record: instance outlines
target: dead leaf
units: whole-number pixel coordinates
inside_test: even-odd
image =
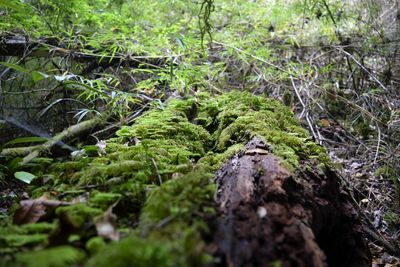
[[[116,215],[112,213],[112,209],[116,206],[117,202],[109,208],[101,215],[95,219],[95,224],[98,235],[102,237],[110,240],[117,241],[119,240],[119,234],[116,227],[116,223],[117,217]]]
[[[105,148],[106,150],[107,145],[106,141],[102,140],[100,140],[95,146],[97,147],[99,156],[105,155],[107,154]]]
[[[64,206],[69,205],[72,203],[53,200],[49,200],[46,196],[42,196],[42,197],[35,199],[22,200],[20,203],[21,207],[15,212],[13,220],[13,224],[20,225],[25,224],[34,223],[38,221],[43,217],[51,210],[53,210],[60,206]]]
[[[322,127],[330,127],[331,125],[330,121],[328,119],[324,118],[320,120],[320,123]]]

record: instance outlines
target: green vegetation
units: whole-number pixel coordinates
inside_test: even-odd
[[[14,226],[11,218],[18,208],[19,196],[15,197],[7,191],[2,199],[10,208],[0,215],[0,253],[5,255],[0,261],[8,266],[123,266],[127,262],[140,266],[203,266],[213,261],[206,248],[206,240],[209,236],[208,221],[215,216],[213,175],[223,162],[244,149],[244,144],[254,136],[263,138],[274,154],[281,158],[282,164],[293,172],[306,160],[318,160],[321,171],[331,164],[324,148],[317,143],[336,149],[339,144],[345,146],[342,158],[372,162],[359,171],[375,174],[372,178],[389,187],[390,199],[370,200],[370,209],[382,209],[382,203],[398,203],[385,210],[385,219],[393,229],[400,223],[396,205],[400,205],[399,174],[400,109],[392,99],[397,99],[396,80],[396,35],[377,16],[383,12],[378,1],[295,0],[255,1],[117,0],[0,0],[0,83],[0,136],[20,137],[6,126],[19,127],[39,137],[23,137],[0,145],[0,153],[16,149],[13,154],[0,154],[0,190],[14,187],[15,177],[30,184],[26,189],[31,200],[45,196],[70,204],[46,207],[46,217],[32,224]],[[24,165],[22,150],[44,142],[66,127],[97,117],[105,126],[60,142]],[[111,228],[113,233],[100,234],[100,222]],[[366,198],[367,185],[362,185],[357,200]],[[13,46],[14,41],[27,43],[24,49]],[[354,162],[345,160],[343,164],[351,166]]]

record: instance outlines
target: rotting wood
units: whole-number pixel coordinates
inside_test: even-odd
[[[328,170],[323,175],[312,169],[316,166],[303,161],[301,169],[297,174],[293,174],[281,165],[279,159],[271,152],[266,144],[260,138],[254,138],[246,145],[246,151],[232,158],[217,174],[218,193],[216,198],[221,214],[220,218],[217,223],[217,234],[214,241],[219,249],[217,253],[223,260],[220,266],[276,266],[370,266],[370,258],[368,249],[362,235],[362,229],[345,192],[341,191],[336,174]]]

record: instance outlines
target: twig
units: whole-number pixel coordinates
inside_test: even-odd
[[[239,52],[249,56],[257,60],[277,69],[282,72],[286,73],[287,74],[294,79],[299,80],[304,82],[308,82],[306,80],[302,78],[297,76],[290,72],[280,67],[261,58],[253,55],[243,50],[233,46],[219,42],[215,41],[213,41],[213,43],[218,44],[222,46],[229,47]],[[339,95],[335,95],[325,88],[321,87],[316,84],[312,84],[315,88],[319,89],[332,96],[334,96],[338,98],[347,104],[367,115],[372,120],[381,124],[381,125],[385,125],[387,124],[383,122],[377,118],[367,110],[360,106],[347,99],[346,98]]]
[[[295,90],[296,95],[300,102],[303,107],[302,115],[305,111],[305,117],[310,129],[315,140],[318,141],[319,144],[322,144],[322,139],[320,139],[320,135],[319,137],[315,132],[312,121],[309,115],[308,116],[308,111],[306,111],[307,108],[299,93],[295,84],[292,76],[290,76],[291,81],[293,86],[294,92]]]
[[[372,79],[376,81],[384,90],[388,91],[388,89],[367,69],[352,55],[340,47],[335,48],[337,49],[348,56],[349,57],[358,65],[368,74],[370,75]]]
[[[376,126],[378,130],[378,140],[377,144],[376,151],[373,163],[374,165],[376,164],[379,152],[381,140],[381,131],[379,126],[377,124]]]
[[[155,168],[159,181],[160,185],[164,184],[163,183],[161,176],[159,172],[158,166],[157,165],[154,159],[155,158],[151,158],[153,164]]]
[[[338,176],[344,183],[345,188],[349,194],[351,199],[354,203],[353,207],[354,206],[357,210],[359,215],[360,214],[364,219],[364,223],[368,224],[369,226],[363,224],[363,229],[364,233],[366,233],[369,238],[382,245],[389,253],[393,255],[400,256],[400,250],[393,245],[388,241],[378,232],[374,230],[373,224],[363,210],[359,207],[358,203],[355,198],[353,193],[352,188],[354,188],[342,175],[338,173]]]

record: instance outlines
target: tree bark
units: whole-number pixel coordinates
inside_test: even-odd
[[[217,233],[214,241],[218,249],[217,255],[223,259],[220,266],[316,266],[370,266],[370,254],[363,237],[361,225],[357,219],[356,214],[349,200],[348,194],[339,188],[339,179],[334,172],[327,170],[323,173],[319,172],[313,162],[302,162],[298,172],[294,174],[281,165],[279,158],[273,155],[268,147],[261,139],[254,138],[247,144],[245,152],[232,158],[217,174],[218,193],[216,198],[221,215],[217,223]]]

